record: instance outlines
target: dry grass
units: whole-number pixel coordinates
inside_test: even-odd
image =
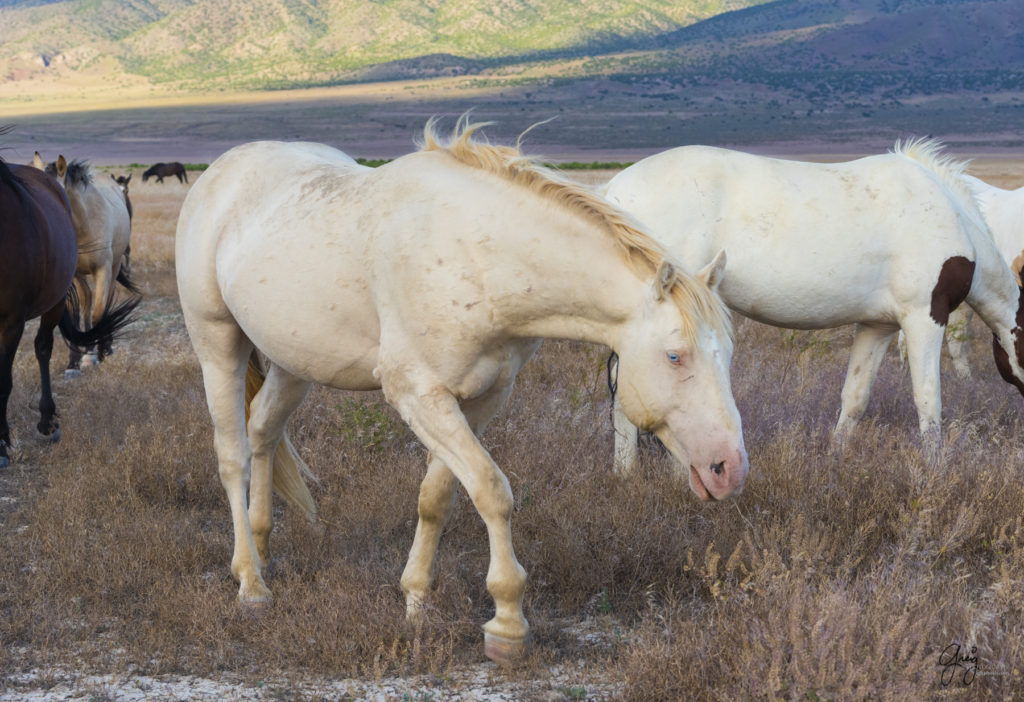
[[[876,386],[867,419],[842,453],[829,452],[828,433],[837,415],[850,331],[790,332],[739,321],[733,379],[753,468],[746,489],[735,502],[704,506],[671,477],[667,458],[648,451],[635,480],[619,481],[610,474],[611,437],[601,349],[574,343],[547,343],[523,373],[513,398],[485,435],[485,444],[508,475],[518,500],[512,528],[518,555],[529,573],[526,604],[536,646],[523,667],[495,674],[525,681],[547,678],[552,664],[579,663],[585,672],[580,687],[554,687],[566,698],[580,698],[597,680],[616,683],[624,699],[926,699],[955,693],[970,699],[1021,699],[1024,663],[1024,496],[1021,399],[994,373],[982,328],[972,350],[973,382],[943,374],[945,447],[940,466],[929,465],[920,454],[908,378],[891,353]],[[428,624],[416,631],[406,625],[398,580],[413,532],[424,451],[380,396],[315,389],[291,421],[293,439],[323,483],[316,491],[322,520],[312,525],[279,505],[268,582],[278,599],[256,614],[238,609],[228,567],[231,547],[228,507],[216,474],[211,431],[196,363],[181,322],[173,275],[173,228],[185,185],[134,185],[133,273],[148,294],[138,322],[103,367],[76,381],[55,382],[65,435],[56,446],[29,441],[38,377],[28,343],[18,358],[10,415],[22,449],[0,480],[0,676],[36,668],[43,678],[59,670],[236,675],[253,683],[273,674],[378,677],[428,672],[441,679],[482,656],[480,625],[489,618],[486,533],[464,494],[444,536]],[[939,654],[954,641],[978,647],[979,671],[971,686],[940,684]]]

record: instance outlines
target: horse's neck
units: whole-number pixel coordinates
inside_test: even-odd
[[[500,285],[506,293],[493,296],[492,303],[499,318],[506,320],[509,332],[518,336],[544,338],[565,338],[614,345],[623,326],[639,309],[647,285],[628,266],[611,234],[601,231],[598,225],[567,213],[548,213],[530,232],[517,224],[515,233],[524,243],[511,253],[516,266]],[[499,259],[495,264],[499,269],[504,266]],[[509,256],[508,252],[500,252],[499,257]]]

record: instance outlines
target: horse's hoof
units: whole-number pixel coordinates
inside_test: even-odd
[[[64,371],[64,379],[72,379],[81,377],[82,373],[80,369],[75,369],[69,368]]]
[[[238,594],[239,605],[248,610],[259,611],[266,609],[273,600],[273,596],[269,589],[261,582],[253,586],[241,588]]]
[[[57,443],[61,437],[61,431],[59,427],[57,427],[50,433],[45,433],[37,429],[37,435],[42,441],[50,443]]]
[[[81,367],[86,368],[99,366],[99,356],[96,354],[88,354],[83,357],[81,363]]]
[[[511,665],[516,663],[524,657],[529,647],[528,639],[514,640],[491,634],[485,632],[485,643],[484,650],[486,657],[500,665]]]

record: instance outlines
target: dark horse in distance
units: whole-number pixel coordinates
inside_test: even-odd
[[[138,298],[108,309],[90,330],[83,331],[77,327],[78,303],[72,287],[78,259],[77,243],[68,198],[55,179],[34,167],[7,164],[0,159],[0,309],[0,469],[9,464],[10,431],[7,418],[7,407],[12,388],[13,361],[27,321],[40,316],[40,322],[34,345],[41,378],[40,420],[37,426],[39,433],[55,441],[59,436],[56,408],[51,389],[49,367],[55,328],[59,327],[66,341],[74,345],[89,346],[107,341],[131,321],[131,313],[138,304]]]
[[[156,177],[158,183],[162,183],[165,176],[176,176],[180,182],[188,182],[186,171],[182,163],[178,162],[173,162],[165,163],[161,162],[155,164],[142,173],[143,182],[147,182],[149,177]]]

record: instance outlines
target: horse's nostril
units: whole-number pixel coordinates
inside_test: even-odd
[[[717,475],[721,475],[723,471],[724,465],[724,461],[720,462],[714,463],[710,466],[711,471]]]

